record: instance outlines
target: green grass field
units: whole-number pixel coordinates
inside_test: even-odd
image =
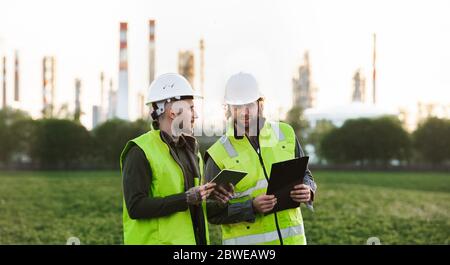
[[[302,207],[308,244],[365,244],[367,239],[374,236],[380,238],[382,244],[450,244],[450,174],[440,173],[383,173],[314,171],[314,175],[319,187],[313,213]],[[118,172],[98,172],[0,172],[0,244],[65,244],[68,237],[73,236],[80,238],[82,244],[122,244],[121,213],[121,179]],[[219,242],[216,229],[212,227],[213,242]]]

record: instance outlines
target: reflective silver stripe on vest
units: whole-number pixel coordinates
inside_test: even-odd
[[[233,195],[233,199],[241,198],[247,196],[251,195],[255,190],[266,188],[268,185],[268,183],[266,179],[261,179],[263,180],[259,180],[255,186],[248,189],[242,192],[236,192],[234,196]]]
[[[219,140],[223,146],[230,157],[235,157],[239,155],[237,153],[230,141],[226,135],[223,135]]]
[[[245,245],[258,244],[278,240],[278,235],[277,231],[268,232],[260,234],[250,235],[239,237],[223,240],[223,245]],[[303,224],[286,228],[280,230],[282,238],[287,238],[293,236],[300,235],[304,234]]]
[[[281,129],[280,130],[279,122],[270,122],[272,128],[279,141],[281,141],[285,140],[285,136]]]

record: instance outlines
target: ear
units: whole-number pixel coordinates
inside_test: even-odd
[[[168,117],[170,120],[174,120],[176,117],[177,116],[172,107],[171,105],[170,108],[168,110]]]
[[[260,112],[261,116],[264,110],[264,101],[260,100],[261,101],[258,101]]]

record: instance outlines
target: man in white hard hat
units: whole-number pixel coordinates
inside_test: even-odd
[[[252,75],[245,73],[237,73],[228,80],[225,90],[225,102],[227,106],[227,116],[229,123],[226,134],[207,150],[205,157],[205,178],[209,179],[217,174],[221,169],[231,169],[249,172],[235,187],[235,195],[228,203],[222,203],[215,200],[207,200],[207,206],[208,222],[215,224],[220,224],[222,229],[222,243],[226,245],[233,244],[243,245],[250,244],[282,244],[291,245],[306,244],[306,240],[300,207],[267,214],[272,211],[278,199],[271,195],[266,194],[271,164],[303,156],[302,149],[292,127],[286,123],[266,121],[263,115],[264,102],[257,83]],[[307,169],[304,180],[304,184],[296,185],[289,195],[294,201],[307,204],[312,210],[312,202],[316,188],[311,172]]]
[[[211,182],[200,186],[203,167],[203,163],[198,150],[198,143],[192,135],[194,121],[197,117],[195,112],[193,99],[197,97],[188,81],[179,74],[168,73],[160,76],[150,85],[147,103],[151,109],[151,115],[154,121],[152,130],[128,142],[123,151],[120,158],[123,180],[124,203],[123,209],[124,244],[178,244],[203,245],[209,242],[206,218],[204,213],[205,199],[215,190],[220,193]],[[219,200],[226,201],[232,194],[226,192]]]

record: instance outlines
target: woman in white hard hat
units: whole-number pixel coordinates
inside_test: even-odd
[[[228,80],[225,90],[225,102],[227,106],[227,116],[229,123],[226,134],[207,150],[206,156],[205,177],[209,179],[217,174],[221,169],[231,169],[244,171],[249,173],[235,186],[235,195],[228,203],[222,203],[215,200],[208,200],[207,205],[208,222],[215,224],[220,224],[222,229],[222,244],[306,244],[303,222],[300,207],[267,214],[272,211],[278,199],[271,195],[266,195],[271,164],[303,156],[302,149],[292,127],[286,123],[266,121],[263,115],[263,97],[259,90],[258,84],[252,75],[245,73],[238,73]],[[304,184],[296,185],[289,195],[294,201],[307,204],[312,210],[312,202],[316,188],[311,172],[307,169],[304,180]]]
[[[195,138],[191,136],[196,116],[193,99],[197,97],[188,81],[182,75],[169,73],[162,75],[151,83],[147,103],[151,108],[151,115],[154,121],[152,130],[128,142],[123,151],[120,158],[123,180],[123,220],[124,244],[192,244],[203,245],[209,242],[207,224],[202,203],[215,189],[215,184],[208,184],[200,185],[203,168],[203,163],[198,150],[198,144]],[[222,195],[221,200],[228,198],[233,194],[226,193]],[[221,190],[216,190],[219,195]]]

